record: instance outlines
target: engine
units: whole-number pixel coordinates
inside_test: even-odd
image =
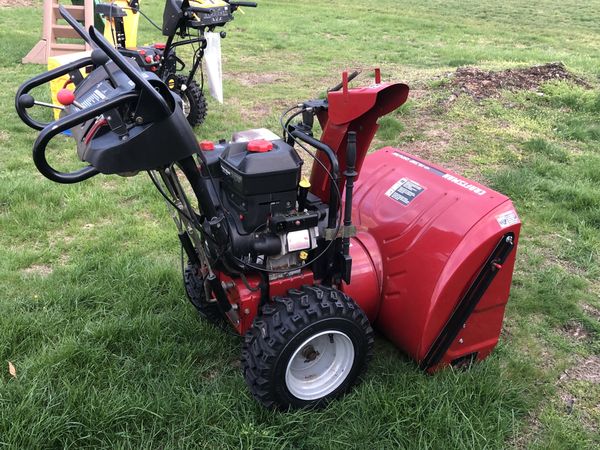
[[[291,146],[278,138],[272,140],[262,139],[214,144],[210,142],[200,143],[208,166],[205,174],[219,182],[220,197],[230,228],[235,256],[245,261],[263,264],[270,270],[292,270],[306,263],[311,251],[316,248],[319,235],[319,223],[326,214],[313,206],[309,208],[305,201],[307,188],[300,187],[302,160]]]

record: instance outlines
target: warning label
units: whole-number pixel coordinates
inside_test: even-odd
[[[418,184],[418,183],[407,178],[402,178],[391,187],[386,193],[387,196],[397,201],[405,206],[409,205],[417,196],[426,189]]]
[[[505,228],[519,223],[520,222],[517,214],[514,210],[512,210],[501,214],[496,217],[496,219],[501,228]]]

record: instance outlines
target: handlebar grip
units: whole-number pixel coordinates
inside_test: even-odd
[[[30,127],[37,130],[41,130],[50,124],[41,122],[34,119],[27,113],[26,109],[34,105],[30,102],[34,99],[27,93],[32,89],[69,73],[73,71],[92,64],[91,58],[87,57],[67,64],[50,71],[37,76],[22,84],[17,91],[15,99],[15,108],[22,121]]]
[[[35,142],[33,148],[33,159],[36,167],[42,175],[54,182],[66,184],[78,183],[98,174],[98,170],[91,166],[85,167],[76,171],[67,173],[58,171],[49,164],[46,158],[46,148],[49,142],[57,135],[84,122],[118,106],[121,104],[138,98],[138,94],[132,92],[85,109],[79,112],[63,117],[57,121],[45,127],[41,132]]]
[[[259,5],[255,2],[247,1],[241,1],[233,0],[228,3],[232,6],[239,7],[256,7]]]

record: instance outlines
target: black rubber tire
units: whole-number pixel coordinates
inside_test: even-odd
[[[189,124],[193,127],[201,125],[205,120],[207,113],[207,106],[206,99],[202,91],[202,90],[193,79],[188,85],[187,83],[185,91],[182,91],[182,86],[186,84],[187,76],[177,74],[171,75],[167,78],[167,87],[178,94],[189,106],[189,110],[186,115]]]
[[[262,313],[255,318],[253,325],[245,336],[242,353],[242,366],[245,379],[254,398],[267,408],[285,410],[299,408],[320,407],[348,392],[360,379],[364,373],[373,354],[374,333],[366,315],[350,297],[338,290],[321,286],[304,286],[300,289],[289,290],[288,297],[275,297],[273,301],[262,308]],[[348,375],[340,385],[330,393],[318,399],[306,400],[295,397],[289,390],[286,384],[285,375],[289,360],[297,349],[310,337],[327,330],[341,331],[350,339],[354,349],[354,360]]]
[[[203,280],[199,274],[198,267],[190,263],[189,262],[184,270],[184,284],[186,293],[189,299],[202,317],[212,323],[219,324],[224,320],[217,304],[206,301],[206,297]]]

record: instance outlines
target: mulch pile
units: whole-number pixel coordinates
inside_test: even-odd
[[[471,67],[460,67],[450,77],[450,83],[453,88],[453,96],[456,97],[461,94],[466,94],[478,100],[499,97],[502,90],[536,90],[541,84],[555,80],[569,81],[584,86],[589,87],[588,83],[568,71],[562,63],[558,62],[532,67],[506,70],[497,72],[485,71]]]

